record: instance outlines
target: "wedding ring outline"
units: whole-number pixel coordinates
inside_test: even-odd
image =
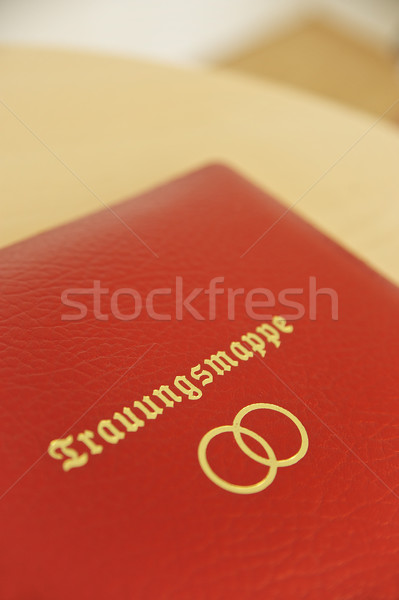
[[[227,425],[214,428],[205,434],[198,445],[198,458],[201,468],[210,480],[224,490],[238,494],[252,494],[260,492],[269,487],[274,480],[279,467],[285,467],[294,465],[306,455],[309,445],[309,439],[305,427],[295,415],[283,407],[268,403],[253,403],[240,410],[235,417],[232,425]],[[209,464],[207,456],[207,448],[211,440],[218,435],[227,432],[233,433],[235,441],[244,454],[259,463],[269,467],[269,471],[263,479],[256,483],[245,486],[228,482],[215,473]],[[241,425],[242,419],[251,412],[260,409],[266,409],[281,413],[286,416],[296,425],[301,437],[301,447],[293,456],[283,459],[277,459],[273,450],[266,440],[255,432]],[[267,457],[263,457],[250,448],[243,439],[242,434],[247,435],[259,443],[266,453]]]

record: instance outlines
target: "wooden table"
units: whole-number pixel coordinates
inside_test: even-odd
[[[4,47],[0,49],[1,91],[0,119],[1,201],[1,245],[6,245],[96,210],[209,162],[224,162],[233,166],[290,205],[320,228],[393,280],[399,281],[399,130],[382,119],[376,123],[376,118],[289,88],[222,71],[182,70],[135,60],[60,51]]]

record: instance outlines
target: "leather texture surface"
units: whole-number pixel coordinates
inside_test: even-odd
[[[1,395],[1,527],[0,596],[3,600],[132,599],[199,600],[252,599],[399,600],[399,501],[398,292],[392,285],[256,187],[226,167],[215,164],[112,208],[128,227],[107,210],[2,250],[1,350],[0,363]],[[87,315],[80,321],[61,320],[61,314],[75,311],[61,304],[64,289],[92,287],[95,280],[107,289],[134,288],[144,296],[154,288],[174,288],[176,276],[182,277],[185,295],[195,288],[207,288],[213,277],[224,277],[224,288],[268,288],[276,294],[284,288],[309,288],[309,276],[316,277],[317,288],[332,287],[339,295],[339,320],[331,320],[331,301],[320,296],[315,321],[307,314],[293,323],[294,332],[282,335],[280,348],[268,343],[266,355],[243,361],[202,389],[202,397],[193,401],[187,397],[114,445],[95,438],[105,448],[83,466],[67,471],[46,452],[51,440],[72,435],[75,448],[86,449],[75,437],[86,430],[96,431],[98,423],[164,385],[172,386],[176,375],[189,375],[190,369],[263,323],[248,316],[238,301],[235,320],[227,318],[225,297],[218,295],[216,319],[197,320],[185,313],[182,320],[158,321],[142,313],[137,319],[124,321],[109,314],[109,294],[102,298],[102,309],[108,320],[95,319],[89,302]],[[279,404],[301,420],[309,436],[309,452],[295,465],[278,471],[274,484],[258,494],[238,495],[221,489],[206,477],[198,462],[197,449],[204,434],[216,427],[230,425],[241,408],[256,402]],[[261,479],[268,469],[240,453],[232,435],[224,435],[212,444],[212,467],[228,480],[248,485]],[[280,457],[295,453],[299,436],[292,423],[264,410],[245,417],[245,425],[263,437]],[[175,311],[174,298],[159,297],[158,312]],[[203,293],[191,304],[206,316],[209,298]],[[290,310],[277,304],[271,314],[289,314]],[[243,257],[248,247],[267,229],[268,233]],[[121,311],[129,312],[129,297],[120,300]],[[158,258],[137,239],[139,235]]]

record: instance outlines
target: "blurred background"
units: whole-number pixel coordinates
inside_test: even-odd
[[[0,0],[0,43],[59,47],[135,57],[197,68],[206,67],[231,69],[260,78],[267,78],[305,89],[376,114],[382,114],[399,96],[399,0],[189,0],[141,0]],[[399,105],[387,113],[387,117],[399,125]]]

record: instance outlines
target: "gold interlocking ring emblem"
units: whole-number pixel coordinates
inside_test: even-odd
[[[223,489],[238,494],[253,494],[262,491],[272,484],[278,468],[293,465],[303,458],[308,450],[309,442],[307,432],[300,420],[288,410],[274,404],[264,403],[255,403],[245,407],[237,413],[232,425],[221,426],[211,430],[202,437],[198,449],[198,456],[199,462],[204,472],[211,481]],[[217,475],[210,466],[207,457],[207,450],[209,442],[218,435],[231,431],[238,446],[248,457],[269,468],[268,472],[262,480],[252,485],[244,486],[230,483]],[[297,426],[301,437],[301,445],[299,451],[291,457],[284,459],[277,459],[273,449],[260,435],[245,427],[241,426],[241,422],[244,416],[257,409],[269,409],[284,414]],[[266,453],[266,457],[259,455],[247,445],[243,438],[243,434],[248,436],[257,441]]]

